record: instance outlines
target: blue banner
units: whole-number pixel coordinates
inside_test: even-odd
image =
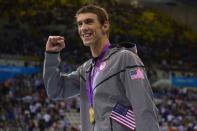
[[[0,66],[0,82],[10,78],[16,77],[18,75],[29,75],[35,73],[37,73],[41,71],[41,69],[36,67],[22,67],[6,66]]]
[[[197,77],[181,77],[173,76],[171,79],[172,84],[173,86],[182,87],[196,87],[197,89]]]

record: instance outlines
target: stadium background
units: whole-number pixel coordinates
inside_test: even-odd
[[[0,0],[0,7],[1,11],[0,16],[0,130],[18,131],[47,130],[53,131],[60,130],[76,131],[80,129],[79,116],[79,108],[80,100],[79,98],[56,102],[47,98],[42,78],[42,67],[46,40],[49,35],[61,35],[66,37],[66,47],[62,53],[63,60],[62,69],[66,72],[70,72],[90,57],[89,49],[84,47],[78,36],[74,15],[77,10],[83,5],[90,3],[98,3],[106,8],[109,13],[111,21],[110,39],[113,44],[124,41],[129,41],[137,44],[138,52],[145,64],[147,71],[154,93],[157,106],[159,110],[159,120],[161,131],[197,131],[197,52],[197,15],[197,2],[194,0],[144,0],[140,1],[134,0],[56,0]]]

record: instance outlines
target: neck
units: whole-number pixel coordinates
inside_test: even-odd
[[[94,44],[90,47],[91,52],[93,57],[98,57],[99,56],[106,45],[107,44],[109,43],[109,39],[103,39],[105,40],[101,40],[101,41]]]

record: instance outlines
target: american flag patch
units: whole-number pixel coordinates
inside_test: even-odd
[[[144,79],[144,75],[142,69],[138,68],[134,70],[132,70],[130,71],[130,75],[132,80],[139,79]]]
[[[135,119],[134,116],[134,112],[130,109],[129,108],[124,106],[120,104],[116,104],[116,105],[113,109],[111,113],[110,118],[123,125],[134,131],[136,127]]]

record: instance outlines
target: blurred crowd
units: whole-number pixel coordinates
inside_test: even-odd
[[[63,6],[56,3],[52,9],[44,10],[36,6],[30,13],[35,15],[18,14],[6,17],[5,14],[0,21],[0,42],[1,40],[0,49],[1,54],[8,54],[16,56],[33,56],[43,59],[44,55],[44,50],[45,44],[49,35],[62,35],[66,37],[66,47],[61,54],[64,62],[62,67],[66,73],[74,69],[90,57],[88,49],[83,47],[83,45],[77,35],[76,23],[74,21],[74,14],[78,7],[77,5],[71,5]],[[80,125],[72,125],[65,114],[69,112],[75,112],[79,113],[79,108],[80,102],[79,98],[72,99],[65,101],[52,101],[48,99],[45,91],[41,73],[28,76],[19,76],[0,83],[0,130],[27,130],[31,131],[36,130],[49,130],[53,131],[58,130],[68,130],[77,131],[80,129]],[[176,28],[175,30],[175,36],[172,36],[167,39],[158,39],[153,42],[138,37],[134,37],[130,31],[138,25],[132,26],[132,22],[140,16],[135,16],[136,14],[140,15],[146,9],[142,8],[133,8],[126,6],[113,6],[108,9],[112,23],[110,39],[112,43],[116,43],[124,41],[128,41],[136,43],[140,57],[142,58],[147,68],[153,69],[153,65],[167,69],[181,67],[186,67],[190,69],[195,68],[197,64],[195,51],[196,43],[194,42],[188,43],[181,40],[178,36],[183,27],[177,26],[175,22],[171,25]],[[157,106],[159,110],[159,118],[161,131],[197,131],[197,90],[184,88],[162,87],[154,87],[153,90],[155,95]],[[148,72],[150,76],[154,77],[156,73],[152,70]],[[139,25],[145,21],[134,21]],[[162,17],[157,20],[163,21]],[[24,16],[22,18],[16,15],[20,15]],[[15,10],[14,6],[11,10]],[[9,8],[5,6],[4,9]],[[120,27],[117,25],[123,25]]]
[[[71,124],[65,114],[68,112],[74,111],[79,113],[79,98],[72,99],[65,101],[63,100],[58,102],[50,100],[47,98],[42,79],[40,74],[36,74],[29,76],[20,76],[16,78],[10,79],[5,82],[0,84],[0,102],[1,100],[0,107],[0,130],[17,130],[22,131],[26,130],[30,131],[37,130],[41,131],[48,130],[55,131],[60,129],[65,131],[72,128],[73,131],[79,129],[79,125],[71,125]]]
[[[197,102],[196,104],[197,98],[197,90],[184,88],[172,88],[174,87],[168,88],[161,88],[157,87],[153,89],[155,97],[157,102],[157,106],[159,110],[159,119],[160,123],[161,131],[196,131],[197,129]]]

